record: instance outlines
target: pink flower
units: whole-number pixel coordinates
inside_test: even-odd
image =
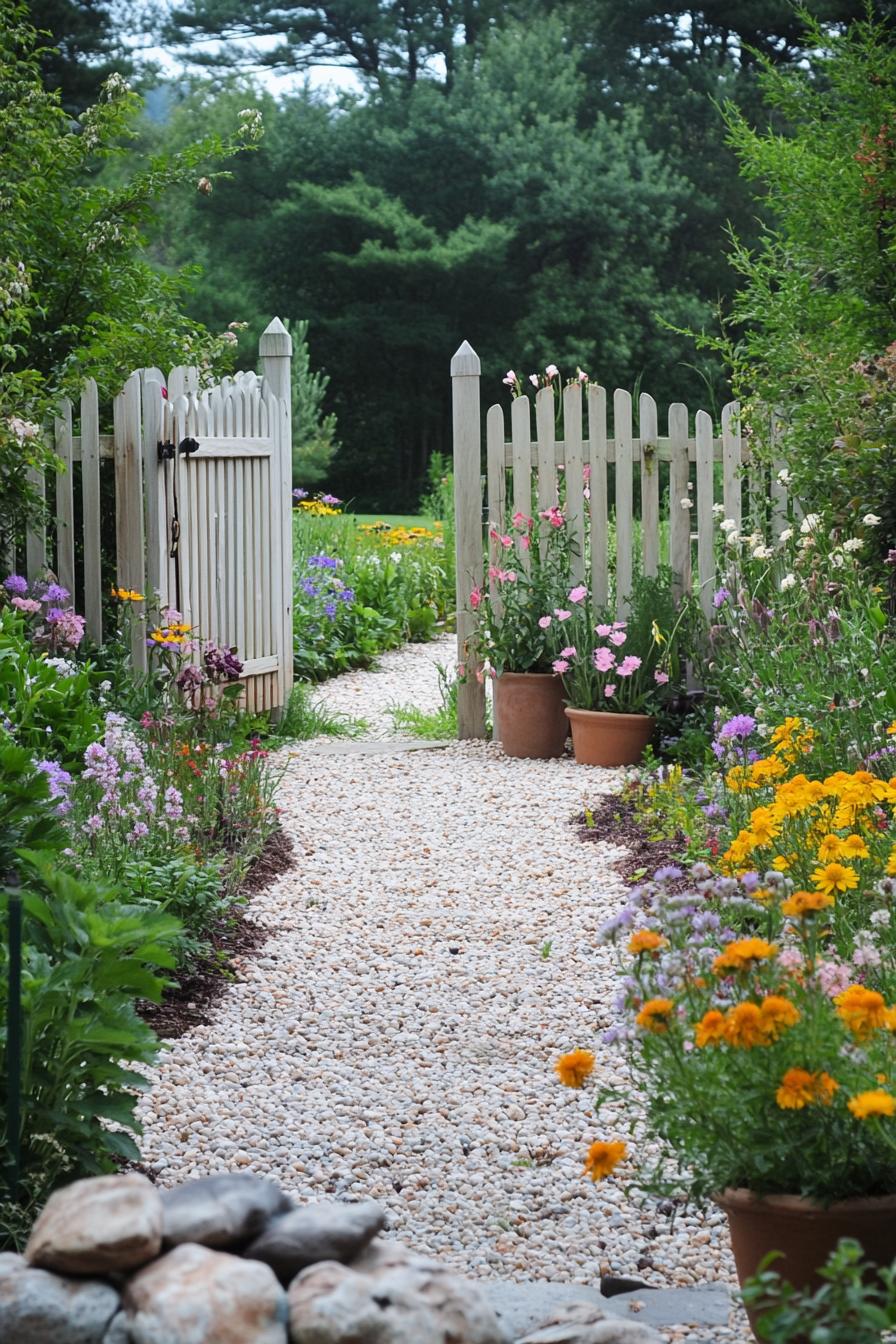
[[[623,621],[615,621],[613,624],[613,629],[618,630],[622,629],[623,631],[627,626],[627,622]]]
[[[529,550],[531,546],[531,538],[527,535],[523,535],[525,536],[520,537],[520,543],[524,550]]]
[[[479,587],[475,587],[470,594],[470,606],[474,611],[479,609],[483,599],[483,595],[481,590]]]
[[[615,693],[617,688],[615,684],[607,684],[604,688],[604,694],[605,698],[611,698]]]
[[[549,379],[559,376],[559,370],[554,363],[547,365],[545,371]]]
[[[588,382],[589,378],[588,374],[583,370],[580,367],[577,371],[577,378],[580,383],[584,383]]]
[[[510,535],[501,535],[499,539],[503,548],[509,548],[513,545],[513,541]]]
[[[515,386],[517,379],[515,372],[511,369],[509,369],[502,380],[503,383],[511,387]]]
[[[654,679],[657,684],[662,685],[669,683],[669,675],[665,672],[657,668],[654,673]]]
[[[546,510],[540,511],[539,517],[548,522],[551,527],[558,529],[565,525],[565,518],[562,511],[558,505],[555,505]]]
[[[512,517],[511,522],[514,527],[524,531],[530,530],[534,524],[533,520],[518,510]]]
[[[559,608],[554,610],[554,614],[559,621],[564,621],[570,618],[573,613],[569,610]]]
[[[588,591],[586,586],[582,585],[578,585],[569,592],[568,599],[573,603],[579,603],[585,599]]]
[[[569,658],[577,656],[577,649],[573,646],[568,646],[560,651],[560,658]]]
[[[627,637],[624,631],[619,630],[615,630],[610,632],[608,637],[610,641],[614,646],[619,647],[625,643]]]
[[[537,374],[530,374],[528,380],[533,386],[538,387],[539,380]]]
[[[505,571],[498,577],[504,580],[513,583],[517,582],[517,573],[514,571]]]
[[[607,673],[615,666],[615,656],[611,650],[604,647],[600,647],[595,650],[593,654],[593,662],[596,670],[602,673]]]
[[[552,663],[552,667],[555,673],[562,674],[568,671],[569,667],[569,663],[563,658],[558,658]]]
[[[552,619],[551,615],[546,615],[539,618],[538,622],[539,628],[546,629],[551,625]]]
[[[618,675],[624,677],[631,676],[641,665],[642,660],[636,656],[630,655],[624,659],[618,668]]]
[[[583,479],[586,483],[590,481],[592,472],[592,468],[590,464],[584,464],[583,467]]]
[[[34,599],[18,597],[12,597],[11,604],[24,614],[31,615],[38,613],[41,609],[41,603]]]
[[[613,626],[603,623],[605,624],[600,624],[595,627],[595,631],[600,637],[605,638],[610,635]]]

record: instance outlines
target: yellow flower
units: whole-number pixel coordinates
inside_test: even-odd
[[[860,1040],[866,1039],[873,1030],[887,1026],[887,1007],[882,994],[860,985],[852,985],[834,997],[834,1001],[838,1014],[855,1037]]]
[[[827,834],[821,842],[818,849],[818,858],[824,863],[841,858],[841,841],[839,837],[833,834]]]
[[[886,730],[887,735],[891,735],[896,734],[896,720],[893,720]]]
[[[590,1145],[587,1153],[584,1171],[595,1182],[609,1175],[627,1156],[627,1145],[621,1141],[596,1141]]]
[[[878,1089],[864,1092],[849,1100],[847,1104],[849,1111],[857,1118],[863,1120],[874,1116],[889,1117],[896,1113],[896,1098],[882,1090]]]
[[[786,1029],[796,1024],[800,1019],[800,1014],[797,1008],[784,996],[772,995],[764,998],[760,1006],[760,1014],[762,1027],[771,1039],[775,1039]]]
[[[842,842],[841,849],[841,856],[852,860],[870,858],[870,853],[863,837],[858,834],[851,834]]]
[[[726,1024],[724,1015],[718,1010],[708,1010],[696,1026],[695,1031],[695,1042],[698,1047],[702,1048],[712,1044],[717,1044],[725,1039],[726,1031]]]
[[[769,843],[780,834],[780,826],[775,823],[770,807],[761,807],[753,810],[751,814],[751,821],[750,832],[755,846],[762,846]]]
[[[750,968],[754,962],[774,957],[778,950],[777,946],[759,938],[749,938],[730,943],[720,955],[716,957],[713,963],[713,969],[717,974],[729,971],[738,972]]]
[[[777,855],[772,863],[772,869],[779,872],[786,872],[791,866],[795,856],[789,855]]]
[[[814,891],[796,890],[781,903],[781,911],[786,917],[799,918],[831,906],[835,904],[833,896],[820,891]]]
[[[783,1109],[803,1109],[806,1105],[814,1103],[830,1105],[839,1085],[831,1076],[824,1071],[813,1073],[797,1068],[792,1068],[785,1073],[776,1094],[777,1105]]]
[[[554,1066],[554,1070],[563,1085],[575,1089],[581,1088],[583,1084],[593,1071],[595,1066],[595,1057],[593,1053],[585,1049],[576,1049],[559,1057]]]
[[[725,1038],[731,1045],[747,1049],[757,1045],[765,1045],[769,1043],[769,1035],[759,1006],[749,1001],[732,1007],[726,1015]]]
[[[118,588],[113,585],[111,591],[113,597],[121,601],[125,601],[136,602],[144,600],[144,595],[133,590],[129,590],[122,588]]]
[[[633,932],[628,944],[628,952],[634,955],[638,955],[644,952],[654,952],[669,945],[665,937],[651,930],[643,929]]]
[[[894,846],[888,858],[886,869],[887,875],[896,876],[896,846]]]
[[[835,892],[843,892],[857,887],[859,882],[858,875],[853,869],[836,862],[830,862],[823,867],[819,866],[813,871],[811,878],[817,889],[831,896]]]
[[[667,1030],[668,1020],[675,1008],[672,1000],[665,998],[654,998],[647,1001],[635,1017],[635,1023],[638,1027],[661,1034]]]

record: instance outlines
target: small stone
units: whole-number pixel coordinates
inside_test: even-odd
[[[275,1183],[248,1173],[207,1176],[162,1192],[164,1243],[166,1247],[187,1243],[195,1243],[218,1249],[234,1249],[259,1234],[274,1216],[292,1207],[291,1200]]]
[[[286,1297],[268,1266],[196,1245],[180,1245],[132,1276],[123,1295],[131,1344],[287,1344]]]
[[[146,1177],[136,1172],[80,1180],[54,1192],[35,1223],[25,1250],[25,1258],[31,1265],[61,1273],[84,1274],[102,1274],[132,1270],[155,1258],[161,1249],[162,1225],[162,1202],[158,1191]]]
[[[290,1335],[293,1344],[380,1344],[500,1344],[508,1342],[479,1285],[459,1278],[441,1265],[425,1262],[391,1267],[365,1274],[330,1261],[309,1267],[296,1277],[289,1289]]]
[[[271,1266],[282,1282],[289,1283],[300,1270],[321,1261],[349,1261],[359,1253],[385,1225],[385,1211],[373,1199],[355,1203],[323,1202],[309,1204],[275,1219],[245,1250],[246,1258],[260,1260]]]
[[[0,1339],[6,1344],[103,1344],[107,1328],[119,1305],[119,1294],[110,1284],[92,1280],[75,1280],[61,1277],[42,1269],[29,1267],[24,1257],[9,1253],[0,1254]]]

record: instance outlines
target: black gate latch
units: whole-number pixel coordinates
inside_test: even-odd
[[[158,459],[161,461],[173,459],[178,451],[181,455],[187,455],[197,452],[201,446],[197,440],[187,436],[177,446],[172,441],[157,443]]]

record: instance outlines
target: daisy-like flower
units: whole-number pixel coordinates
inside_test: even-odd
[[[873,1117],[890,1117],[896,1114],[896,1098],[881,1089],[876,1089],[864,1092],[849,1100],[847,1106],[852,1115],[858,1119],[863,1120]]]
[[[838,1014],[855,1037],[859,1040],[865,1040],[874,1030],[887,1026],[888,1012],[884,997],[878,992],[854,983],[835,996],[834,1001]]]
[[[811,876],[813,882],[818,889],[826,894],[831,895],[836,892],[841,893],[857,887],[859,883],[858,875],[855,870],[838,862],[831,862],[823,866],[816,867]]]
[[[633,955],[639,955],[645,952],[655,952],[668,945],[668,939],[653,930],[644,929],[634,931],[628,943],[628,951]]]
[[[666,1032],[669,1019],[674,1011],[674,1002],[667,998],[653,998],[646,1002],[636,1016],[635,1024],[643,1029],[660,1034]]]
[[[706,1012],[695,1028],[695,1042],[698,1047],[703,1048],[709,1045],[718,1044],[726,1039],[726,1021],[725,1016],[721,1011],[712,1009]]]
[[[595,1065],[595,1056],[591,1051],[579,1048],[566,1053],[559,1057],[554,1066],[554,1070],[563,1085],[575,1089],[579,1089],[593,1072]]]
[[[627,1145],[621,1141],[596,1141],[590,1145],[586,1158],[584,1171],[595,1182],[608,1176],[627,1157]]]

